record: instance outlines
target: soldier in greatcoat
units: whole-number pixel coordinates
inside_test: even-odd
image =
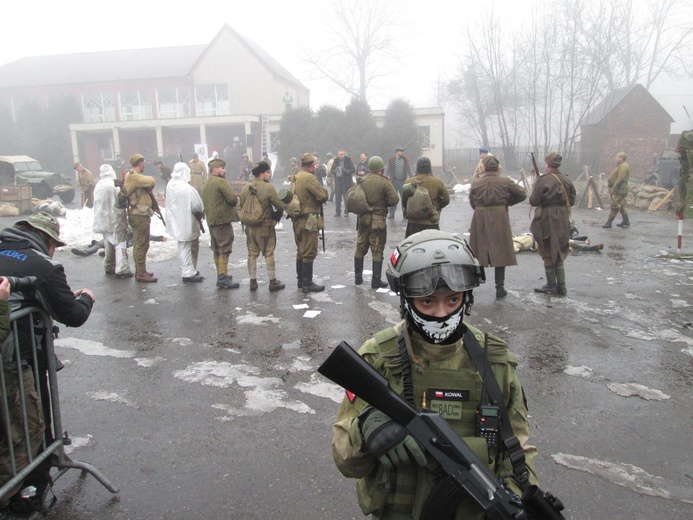
[[[545,157],[546,173],[540,176],[535,183],[530,198],[530,205],[536,208],[530,229],[537,244],[537,248],[543,260],[546,274],[546,284],[540,288],[535,288],[535,292],[550,294],[567,295],[565,276],[564,262],[569,253],[570,225],[570,218],[571,206],[575,203],[576,193],[575,187],[567,175],[560,171],[562,156],[556,153],[551,153]]]
[[[482,161],[482,167],[484,171],[472,186],[469,199],[474,212],[472,219],[470,233],[470,245],[481,265],[485,267],[492,266],[494,270],[496,290],[496,298],[504,298],[508,294],[504,287],[506,266],[517,265],[513,244],[511,227],[509,218],[508,207],[516,204],[526,199],[526,190],[510,178],[500,175],[499,170],[500,165],[498,159],[491,155],[487,155]]]

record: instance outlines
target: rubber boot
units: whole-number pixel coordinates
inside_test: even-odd
[[[363,276],[364,258],[354,257],[355,281],[355,285],[361,285],[363,282]]]
[[[547,282],[545,285],[540,288],[535,288],[534,291],[538,293],[549,294],[557,294],[556,273],[555,269],[551,268],[545,267],[546,278]]]
[[[386,288],[390,285],[388,283],[381,280],[382,267],[383,261],[373,261],[372,266],[372,271],[373,271],[371,283],[371,288],[374,289]]]
[[[623,219],[621,223],[617,224],[617,226],[626,229],[630,227],[630,223],[628,214],[624,214],[626,215],[623,215]]]
[[[563,264],[556,267],[557,293],[557,294],[562,295],[567,295],[567,290],[565,280],[565,268]]]
[[[296,261],[297,284],[297,286],[299,289],[303,287],[303,283],[302,270],[303,263],[302,260],[298,259]]]
[[[504,287],[505,273],[505,267],[495,267],[495,276],[496,298],[498,299],[503,298],[507,296],[507,292]]]
[[[303,293],[319,292],[324,290],[326,288],[324,286],[313,283],[312,279],[313,277],[313,262],[303,262],[302,269],[303,280],[302,289]]]

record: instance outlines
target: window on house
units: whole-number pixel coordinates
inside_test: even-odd
[[[157,89],[158,112],[159,118],[177,118],[190,117],[191,113],[190,108],[190,95],[188,87],[172,87],[170,88],[161,88]]]
[[[196,87],[196,112],[197,116],[207,116],[228,115],[230,112],[228,94],[228,89],[226,84],[216,84],[214,85],[203,85]]]
[[[116,121],[113,93],[84,93],[82,96],[82,104],[84,123]]]
[[[430,126],[419,126],[418,129],[419,138],[422,149],[430,149],[431,140],[430,131]]]
[[[101,161],[115,161],[115,155],[112,137],[100,137],[97,141],[101,156]]]
[[[269,153],[273,153],[279,150],[280,140],[280,132],[276,131],[274,132],[270,132],[270,146],[268,152]]]
[[[23,113],[27,112],[33,109],[37,111],[37,101],[35,98],[28,96],[24,97],[12,97],[12,113],[13,121],[16,122],[20,119]]]
[[[140,120],[151,119],[152,113],[151,98],[148,90],[139,89],[137,90],[129,90],[119,92],[120,104],[120,112],[121,120]]]

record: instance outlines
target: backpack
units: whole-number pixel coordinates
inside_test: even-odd
[[[293,219],[299,216],[301,211],[300,202],[295,192],[295,188],[296,176],[294,175],[287,178],[290,182],[289,190],[292,194],[292,198],[290,202],[286,205],[286,209],[288,217]]]
[[[240,221],[247,226],[255,226],[263,224],[264,210],[257,197],[257,188],[254,186],[248,186],[248,190],[249,194],[244,203],[241,209],[240,216]]]
[[[406,218],[411,219],[428,219],[434,217],[437,212],[433,206],[428,190],[415,181],[409,184],[412,194],[407,200],[406,209]]]
[[[346,211],[350,213],[354,213],[357,215],[364,215],[372,212],[373,208],[367,202],[366,194],[361,185],[362,178],[358,178],[356,184],[347,191],[345,199]]]

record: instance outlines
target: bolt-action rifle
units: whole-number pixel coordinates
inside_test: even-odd
[[[321,202],[320,207],[320,215],[322,223],[322,225],[320,229],[319,230],[319,236],[322,243],[322,249],[324,253],[325,251],[325,239],[324,218],[324,214],[323,205]]]
[[[536,177],[539,177],[540,175],[539,169],[537,163],[535,159],[534,152],[530,152],[533,172]]]
[[[561,512],[564,508],[560,500],[535,486],[528,486],[521,498],[511,491],[475,454],[440,414],[424,408],[418,411],[411,407],[407,401],[390,388],[386,379],[352,349],[346,342],[342,341],[318,369],[319,373],[356,395],[403,426],[408,432],[439,464],[446,475],[433,490],[422,514],[422,519],[427,520],[453,518],[462,492],[470,496],[486,512],[486,518],[493,520],[565,520]]]

